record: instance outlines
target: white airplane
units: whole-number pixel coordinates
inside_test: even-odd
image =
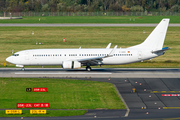
[[[143,61],[143,60],[147,60],[160,56],[164,54],[166,50],[171,49],[167,47],[163,48],[162,49],[164,42],[169,22],[169,19],[162,19],[162,20],[151,33],[146,39],[144,42],[138,45],[123,49],[121,48],[117,48],[117,44],[113,49],[110,48],[111,44],[110,42],[107,47],[104,49],[97,49],[99,48],[91,49],[81,49],[81,47],[78,49],[37,49],[25,50],[17,52],[11,56],[6,59],[7,62],[14,64],[18,67],[22,67],[22,70],[24,70],[24,66],[34,66],[55,65],[61,65],[65,69],[75,69],[83,67],[81,66],[86,66],[86,70],[91,72],[91,67],[89,66],[102,65],[117,65],[126,64]]]

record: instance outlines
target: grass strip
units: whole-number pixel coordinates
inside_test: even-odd
[[[123,103],[120,99],[113,85],[109,83],[83,80],[74,80],[60,79],[38,78],[0,78],[0,92],[1,90],[0,99],[0,109],[16,109],[16,104],[19,103],[49,103],[50,105],[49,109],[95,109],[99,108],[106,109],[125,109],[125,107]],[[49,92],[26,92],[26,88],[34,88],[37,87],[46,87],[48,91]]]

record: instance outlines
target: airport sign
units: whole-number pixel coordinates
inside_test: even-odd
[[[17,103],[17,108],[32,108],[33,106],[33,104],[31,103]]]
[[[49,103],[17,103],[17,108],[49,108]]]
[[[47,88],[33,88],[33,92],[47,92]]]
[[[49,103],[34,103],[33,106],[35,108],[49,108]]]
[[[32,88],[26,88],[26,92],[32,92]]]
[[[30,114],[46,114],[46,110],[30,110]]]
[[[6,112],[5,110],[6,114],[22,114],[22,110],[6,110]]]

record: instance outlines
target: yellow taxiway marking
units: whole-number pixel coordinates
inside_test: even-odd
[[[163,107],[163,109],[180,109],[180,107]]]
[[[149,93],[180,93],[180,91],[152,91]]]

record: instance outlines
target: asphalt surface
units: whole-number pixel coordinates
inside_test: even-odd
[[[153,27],[158,25],[156,24],[100,24],[96,23],[98,24],[94,24],[92,23],[93,24],[88,23],[80,24],[76,24],[72,23],[68,24],[43,24],[45,23],[40,24],[34,23],[36,24],[23,24],[25,23],[20,24],[12,23],[14,24],[8,23],[9,24],[4,24],[0,23],[1,28],[3,26],[12,26],[10,27],[14,26],[27,27],[109,27],[107,26],[111,27],[115,26],[113,27]],[[170,27],[180,27],[180,24],[169,24]]]
[[[120,94],[130,110],[131,111],[123,110],[89,110],[86,114],[81,116],[61,117],[25,117],[22,119],[32,120],[40,119],[47,120],[57,119],[58,120],[69,119],[67,120],[82,119],[86,119],[91,120],[93,119],[106,120],[133,119],[155,119],[159,118],[160,119],[164,118],[175,119],[180,119],[179,115],[180,109],[175,109],[178,107],[180,108],[180,96],[162,96],[162,94],[180,94],[180,77],[168,78],[166,77],[162,78],[156,77],[157,78],[145,77],[128,77],[128,74],[135,73],[133,72],[138,72],[142,73],[143,72],[148,73],[154,75],[151,73],[166,74],[172,73],[175,74],[180,74],[180,69],[136,69],[132,68],[126,69],[112,69],[104,68],[95,69],[95,71],[88,72],[83,69],[77,70],[68,70],[52,68],[51,69],[45,68],[28,68],[24,71],[20,71],[20,69],[14,68],[10,68],[6,69],[2,68],[0,70],[0,78],[4,74],[8,73],[10,77],[16,73],[34,73],[43,72],[47,74],[46,78],[47,77],[54,78],[64,78],[56,76],[58,72],[59,73],[77,73],[80,75],[83,73],[112,73],[121,74],[128,73],[126,77],[107,77],[101,74],[93,74],[101,76],[101,77],[93,77],[70,77],[67,79],[77,79],[95,81],[105,82],[109,82],[115,85],[115,87]],[[22,118],[16,117],[18,118],[0,118],[1,119],[12,120],[18,120]],[[26,74],[23,76],[20,74],[16,74],[18,77],[31,77]],[[34,74],[28,74],[32,77],[38,77],[42,74],[36,74],[37,76],[32,75]],[[166,109],[162,107],[168,107],[166,108],[174,107],[170,109]],[[56,74],[49,74],[47,73],[56,73]],[[133,87],[135,89],[133,92]]]
[[[176,68],[92,68],[92,71],[89,72],[85,70],[85,68],[80,69],[76,69],[72,70],[73,69],[52,68],[25,68],[25,71],[22,71],[21,68],[0,68],[0,77],[39,77],[43,78],[48,77],[52,77],[71,78],[180,78],[180,69]]]

